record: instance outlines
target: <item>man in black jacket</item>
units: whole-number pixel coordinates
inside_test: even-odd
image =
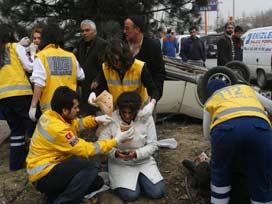
[[[217,61],[217,65],[219,66],[223,66],[227,63],[233,60],[234,53],[234,49],[231,37],[234,29],[234,24],[231,22],[229,22],[225,24],[225,30],[224,34],[220,37],[217,43],[218,54]]]
[[[197,35],[198,30],[196,26],[192,26],[189,30],[190,34],[190,37],[187,38],[181,43],[180,56],[184,62],[187,62],[191,64],[201,66],[205,66],[206,56],[205,47],[203,41],[201,41]]]
[[[159,98],[161,98],[163,91],[163,86],[165,75],[165,69],[160,46],[155,40],[144,36],[143,32],[144,30],[144,22],[141,16],[131,16],[126,18],[124,22],[124,35],[135,58],[146,62],[147,67],[152,76],[152,78],[159,91]]]
[[[79,62],[85,73],[85,80],[80,84],[81,88],[81,94],[80,101],[81,107],[80,107],[82,115],[86,115],[93,114],[99,110],[95,107],[91,106],[87,103],[90,92],[97,87],[97,83],[100,74],[102,70],[103,57],[103,53],[107,44],[107,42],[101,38],[97,36],[97,32],[95,23],[88,19],[82,21],[80,26],[81,30],[82,39],[78,47],[76,52],[76,56]]]
[[[242,27],[238,26],[236,26],[234,30],[234,34],[233,34],[232,38],[234,49],[234,60],[237,60],[242,61],[243,59],[243,40],[241,38],[241,34],[242,36],[243,31]]]

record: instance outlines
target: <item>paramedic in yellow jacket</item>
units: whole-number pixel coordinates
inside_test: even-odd
[[[31,75],[30,79],[33,84],[34,82],[34,92],[31,105],[29,112],[30,118],[34,121],[36,120],[36,116],[38,101],[42,112],[50,108],[50,102],[53,94],[56,88],[60,86],[67,86],[75,91],[77,84],[77,80],[83,80],[85,76],[83,70],[79,65],[74,54],[63,49],[63,34],[58,26],[53,24],[48,24],[43,30],[41,39],[41,43],[39,47],[41,51],[37,53],[34,61],[32,77]]]
[[[220,203],[229,203],[231,187],[230,183],[232,171],[232,165],[237,157],[241,157],[245,165],[245,169],[247,178],[247,185],[251,198],[251,203],[272,203],[272,137],[271,125],[269,120],[267,114],[272,114],[272,101],[262,96],[249,86],[240,84],[229,86],[222,80],[214,79],[209,82],[207,86],[207,91],[210,98],[206,101],[204,110],[203,125],[204,135],[211,138],[211,143],[211,203],[215,204]]]
[[[28,115],[28,110],[31,102],[32,94],[31,86],[25,72],[32,73],[32,64],[26,55],[25,48],[18,43],[16,43],[15,32],[11,26],[6,24],[0,24],[0,120],[7,120],[9,127],[11,131],[10,136],[10,161],[9,166],[10,170],[17,170],[23,168],[24,166],[26,154],[25,135],[27,131],[29,136],[34,132],[35,124],[30,119]]]
[[[115,39],[110,42],[105,51],[105,57],[104,62],[102,66],[103,72],[99,80],[97,93],[107,90],[113,95],[113,102],[115,107],[117,99],[123,92],[132,91],[137,91],[141,98],[143,102],[148,103],[144,108],[139,114],[148,118],[152,113],[157,100],[159,99],[159,93],[146,66],[144,62],[133,58],[132,54],[129,49],[128,45],[121,40],[117,40]],[[92,103],[96,96],[94,92],[90,94],[89,102]]]
[[[63,203],[80,204],[81,200],[85,195],[97,190],[103,185],[103,179],[98,176],[99,167],[97,163],[89,158],[100,153],[106,153],[121,142],[130,138],[133,134],[133,127],[124,132],[118,131],[115,139],[107,139],[93,143],[85,141],[77,136],[79,131],[88,128],[94,127],[99,123],[107,124],[112,121],[111,117],[104,115],[96,117],[92,116],[87,116],[81,119],[75,119],[79,109],[78,94],[65,85],[57,88],[51,101],[51,108],[43,113],[39,120],[31,141],[28,155],[26,160],[27,164],[27,172],[29,177],[29,181],[33,183],[39,191],[46,194],[50,202],[55,203]]]

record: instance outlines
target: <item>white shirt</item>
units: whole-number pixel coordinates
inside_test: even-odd
[[[30,78],[30,81],[36,85],[40,86],[41,87],[45,87],[46,83],[46,79],[47,79],[45,68],[40,59],[39,58],[35,58],[33,66],[33,72]],[[77,60],[76,62],[76,76],[77,80],[82,80],[86,77],[85,76],[83,69],[80,66]]]
[[[25,47],[24,48],[21,44],[17,43],[16,48],[16,52],[20,61],[21,62],[24,69],[26,71],[29,73],[31,73],[33,70],[33,58],[31,58],[31,61],[27,55]]]

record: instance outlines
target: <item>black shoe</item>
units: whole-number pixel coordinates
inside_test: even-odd
[[[185,168],[189,171],[191,175],[194,175],[196,170],[196,166],[195,162],[194,162],[190,160],[183,160],[182,163]]]

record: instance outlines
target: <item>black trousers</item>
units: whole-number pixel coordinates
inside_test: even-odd
[[[82,199],[83,199],[84,195],[88,194],[99,189],[103,186],[104,182],[102,178],[98,176],[99,166],[97,162],[90,160],[85,159],[75,156],[74,156],[69,159],[55,166],[47,175],[40,179],[37,183],[37,189],[41,192],[46,194],[50,203],[59,204],[63,203],[68,204],[80,204]]]

